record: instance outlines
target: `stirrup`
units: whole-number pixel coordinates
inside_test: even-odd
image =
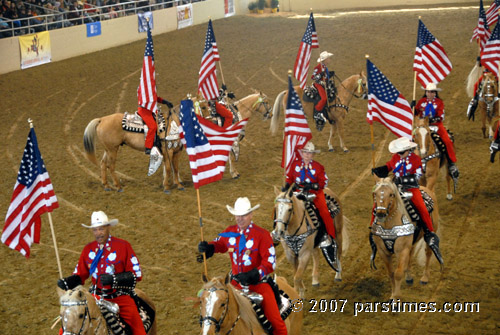
[[[470,101],[470,102],[467,109],[467,114],[468,120],[472,119],[474,122],[475,116],[475,112],[477,108],[478,101],[474,98]]]
[[[148,176],[152,175],[157,171],[161,164],[163,159],[163,155],[160,152],[156,146],[154,146],[151,151],[148,172]]]
[[[442,267],[443,267],[444,263],[439,247],[439,237],[434,232],[426,231],[424,234],[424,239],[427,244],[429,247],[433,252],[436,258]]]

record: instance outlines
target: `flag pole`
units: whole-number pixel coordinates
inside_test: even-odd
[[[283,143],[283,150],[285,157],[285,163],[283,169],[283,175],[286,179],[287,164],[288,160],[287,149],[287,141],[284,140]],[[292,78],[292,70],[289,69],[288,72],[288,76],[290,81]],[[286,122],[286,116],[285,118],[285,124]],[[287,93],[290,94],[290,92]],[[288,95],[287,96],[288,98]]]
[[[61,279],[63,278],[62,269],[58,250],[55,233],[54,231],[52,218],[50,212],[48,212],[49,223],[51,231],[54,247],[59,274]],[[29,117],[28,121],[30,128],[34,128],[32,119],[30,118]]]
[[[372,168],[375,168],[375,152],[374,137],[373,120],[372,121],[370,124],[371,145],[372,155]],[[369,55],[367,54],[366,53],[365,57],[368,61],[369,58]]]
[[[412,101],[416,101],[416,85],[417,79],[416,81],[417,75],[417,71],[414,71],[414,77],[413,92],[413,96]],[[412,112],[414,116],[415,114],[415,106],[412,106]],[[418,19],[421,20],[421,16],[419,16]]]
[[[198,205],[199,221],[200,229],[201,241],[204,241],[203,227],[201,209],[201,204],[200,197],[199,188],[196,189],[197,193],[197,201]],[[204,271],[204,273],[207,279],[208,279],[207,260],[205,251],[202,255],[203,255]]]

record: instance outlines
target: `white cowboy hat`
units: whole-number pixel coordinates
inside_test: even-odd
[[[315,148],[314,144],[310,141],[308,142],[307,142],[305,146],[301,149],[300,150],[304,152],[314,153],[318,153],[321,151],[319,150],[315,150]]]
[[[82,225],[83,227],[88,228],[94,228],[108,225],[113,226],[117,225],[118,223],[118,219],[115,219],[109,220],[107,215],[102,211],[96,211],[98,212],[93,212],[91,218],[91,224],[90,226],[83,224]]]
[[[246,197],[240,197],[235,201],[234,208],[228,205],[226,205],[227,208],[230,213],[237,216],[242,216],[246,215],[260,207],[260,204],[258,204],[254,207],[251,206],[250,200]]]
[[[401,137],[397,139],[390,142],[389,147],[389,151],[392,153],[397,153],[412,149],[418,146],[416,143],[410,141],[407,137]]]
[[[319,58],[317,60],[318,64],[320,62],[322,62],[327,59],[333,56],[333,54],[326,51],[322,51],[324,52],[321,52]]]
[[[441,88],[437,88],[437,84],[435,83],[428,83],[426,87],[422,87],[423,90],[428,91],[436,91],[438,92],[442,90]]]

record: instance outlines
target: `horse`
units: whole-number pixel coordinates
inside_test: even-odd
[[[318,235],[318,229],[313,225],[312,220],[305,207],[305,202],[297,198],[293,191],[293,186],[287,191],[281,192],[275,187],[276,196],[275,201],[275,234],[279,236],[288,261],[294,266],[294,288],[298,291],[301,298],[304,298],[305,286],[302,278],[311,256],[313,260],[312,279],[312,286],[319,287],[319,279],[318,263],[319,255],[319,243],[322,237]],[[339,283],[342,279],[342,268],[341,263],[343,235],[343,214],[341,206],[339,206],[339,211],[334,220],[336,234],[338,267],[334,280]],[[339,205],[340,203],[338,198],[329,188],[324,189],[325,194],[335,199]]]
[[[60,316],[62,325],[63,335],[106,335],[113,333],[108,328],[106,321],[97,302],[93,295],[88,292],[82,285],[80,285],[71,290],[65,291],[58,288],[57,291],[60,298]],[[135,289],[136,294],[155,311],[156,309],[153,303],[147,295],[139,289]],[[152,335],[156,335],[157,331],[156,318],[155,318],[147,334]]]
[[[270,117],[270,112],[269,99],[264,93],[255,91],[255,92],[241,99],[229,104],[229,109],[238,116],[238,121],[252,117],[252,113],[258,113],[262,114],[263,119],[266,120]],[[218,123],[216,119],[212,117],[209,109],[208,102],[204,99],[200,93],[196,96],[187,95],[194,102],[196,113],[207,119],[211,119],[214,123]],[[236,179],[240,177],[240,175],[236,169],[235,163],[239,157],[239,144],[242,140],[244,136],[244,128],[242,133],[234,144],[228,161],[229,161],[230,172],[231,178]]]
[[[390,176],[379,180],[376,184],[373,190],[373,195],[375,216],[375,220],[371,228],[372,237],[377,249],[381,251],[380,253],[390,277],[392,290],[391,299],[395,299],[399,297],[402,278],[404,272],[407,285],[411,285],[414,282],[411,274],[411,258],[414,252],[414,245],[423,238],[423,231],[418,229],[408,214],[396,184],[395,185]],[[437,233],[439,216],[437,202],[434,192],[424,187],[419,188],[425,191],[432,199],[434,203],[434,209],[431,214],[432,222]],[[430,274],[429,268],[432,252],[428,245],[426,245],[425,252],[426,260],[423,274],[420,280],[420,284],[424,285],[428,283]],[[397,269],[393,270],[392,258],[396,259]],[[372,254],[372,266],[376,269],[374,261],[374,254]],[[416,231],[417,236],[414,235]]]
[[[216,277],[209,281],[204,275],[203,278],[204,284],[201,290],[200,299],[200,321],[201,329],[200,334],[204,335],[215,334],[231,334],[235,335],[268,334],[262,327],[248,298],[244,297],[230,282],[230,278],[228,274],[225,278],[220,277]],[[301,309],[296,311],[292,311],[285,321],[289,335],[300,335],[302,327],[303,311]],[[281,290],[287,294],[292,303],[298,301],[299,297],[296,291],[289,285],[283,277],[276,277],[275,280]]]
[[[124,113],[115,113],[115,114],[93,119],[86,127],[84,134],[84,146],[86,158],[93,163],[98,166],[95,154],[96,148],[96,138],[98,138],[105,150],[100,164],[101,172],[101,181],[106,191],[111,190],[107,177],[107,171],[109,170],[114,186],[119,192],[123,191],[121,183],[115,172],[115,168],[118,150],[121,145],[127,145],[133,149],[144,152],[145,148],[144,144],[145,142],[144,130],[128,131],[124,130],[122,126],[122,121],[124,117]],[[160,110],[157,115],[161,115],[165,122],[165,127],[159,129],[159,136],[162,142],[161,149],[163,156],[163,187],[166,194],[170,194],[170,187],[169,182],[172,174],[173,178],[173,184],[180,190],[184,190],[179,173],[179,160],[183,146],[180,141],[178,127],[180,124],[178,115],[170,109],[166,117]],[[136,121],[142,129],[141,122],[136,115]]]
[[[490,140],[493,136],[494,131],[493,128],[493,118],[499,115],[498,96],[498,83],[493,73],[489,72],[482,72],[478,66],[476,65],[471,71],[468,77],[467,84],[467,92],[469,96],[473,97],[475,93],[474,90],[475,85],[481,76],[481,74],[483,75],[478,96],[478,101],[477,108],[481,113],[481,117],[483,138],[486,138],[486,126],[488,126]]]
[[[329,152],[335,151],[332,142],[336,130],[338,133],[341,147],[344,152],[348,152],[348,148],[344,145],[344,121],[348,111],[350,103],[353,97],[360,99],[367,99],[368,94],[367,87],[367,79],[363,71],[362,73],[353,75],[341,82],[338,88],[337,97],[333,104],[329,110],[329,118],[332,122],[330,125],[330,134],[328,142]],[[281,109],[286,109],[288,91],[286,90],[278,94],[275,100],[272,112],[272,116],[270,129],[273,134],[277,131],[279,116]],[[314,110],[314,102],[305,102],[303,96],[304,90],[299,86],[294,87],[301,100],[305,114],[312,117]]]
[[[444,155],[440,152],[431,136],[432,132],[431,128],[429,126],[429,121],[427,117],[425,118],[416,118],[416,125],[413,131],[414,142],[418,145],[416,152],[422,161],[422,168],[424,173],[419,181],[420,185],[425,186],[433,192],[435,192],[435,188],[438,178],[440,169],[445,166],[447,186],[447,194],[446,198],[449,200],[453,200],[452,189],[452,179],[448,171],[448,161]]]

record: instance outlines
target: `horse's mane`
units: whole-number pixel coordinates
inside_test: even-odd
[[[474,97],[475,92],[474,91],[474,87],[476,83],[479,79],[483,71],[482,67],[476,63],[474,67],[472,69],[468,76],[466,84],[466,92],[469,97],[470,98]]]

